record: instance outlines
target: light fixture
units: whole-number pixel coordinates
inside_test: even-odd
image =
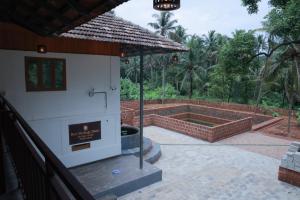
[[[174,63],[178,63],[179,59],[177,55],[176,54],[172,56],[172,62]]]
[[[125,61],[125,64],[129,64],[129,62],[130,64],[129,59],[125,59],[124,63]]]
[[[167,11],[176,10],[180,8],[180,0],[153,0],[153,8],[156,10],[163,11]]]
[[[37,48],[37,52],[40,53],[47,53],[47,46],[45,45],[38,45]]]
[[[121,56],[123,59],[126,55],[126,53],[125,52],[121,52]]]

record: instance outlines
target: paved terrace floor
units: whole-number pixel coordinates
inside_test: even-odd
[[[206,142],[188,136],[164,129],[152,126],[145,129],[145,136],[150,138],[157,142],[162,144],[162,157],[155,165],[163,170],[163,181],[129,194],[118,199],[121,200],[205,200],[298,200],[300,197],[300,188],[281,182],[277,180],[278,169],[280,162],[277,158],[284,154],[287,148],[285,145],[291,142],[289,141],[271,137],[257,133],[245,133],[219,142],[212,145]],[[252,147],[245,144],[256,143],[262,145]]]

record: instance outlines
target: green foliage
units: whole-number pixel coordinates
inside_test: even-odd
[[[138,84],[135,84],[129,79],[124,78],[126,79],[121,78],[121,99],[124,100],[135,100],[139,98],[139,89]]]
[[[274,103],[272,99],[270,99],[266,98],[262,100],[262,102],[261,106],[265,111],[264,113],[266,114],[271,113],[273,117],[279,117],[280,115],[279,113],[274,110],[279,107],[280,107],[280,106],[279,102],[278,104]]]
[[[236,30],[230,37],[218,33],[213,30],[202,36],[194,35],[187,35],[185,28],[177,24],[177,20],[173,19],[173,14],[166,12],[154,15],[155,21],[148,24],[159,34],[174,40],[189,47],[190,51],[183,53],[175,53],[179,58],[179,63],[173,63],[171,58],[175,54],[149,55],[144,57],[145,73],[145,99],[156,99],[165,98],[193,98],[214,101],[222,101],[261,105],[269,113],[273,113],[273,117],[279,114],[273,111],[279,107],[288,108],[289,104],[300,100],[300,57],[300,42],[300,0],[268,0],[273,9],[266,17],[262,29],[266,33],[258,36],[254,31]],[[121,99],[139,99],[139,57],[129,58],[129,64],[121,63],[122,86]],[[262,0],[242,0],[243,4],[251,14],[258,11],[258,3]],[[285,42],[293,42],[288,44]]]
[[[258,7],[258,3],[262,1],[263,0],[242,0],[242,5],[246,7],[247,7],[248,11],[250,14],[257,13],[259,9]],[[290,0],[269,0],[269,4],[277,8],[281,8],[285,6]]]
[[[139,98],[139,84],[134,83],[129,79],[123,79],[122,77],[121,82],[121,99],[124,100],[138,100]],[[149,83],[146,82],[145,86],[144,87],[144,98],[147,100],[157,99],[161,99],[163,91],[161,87],[159,87],[152,89],[153,88],[149,87]],[[168,84],[167,83],[165,90],[165,94],[166,98],[177,98],[179,94],[179,93],[172,85]]]
[[[264,22],[264,26],[267,30],[270,33],[277,36],[282,37],[290,37],[293,39],[299,39],[300,31],[300,1],[298,0],[290,0],[282,9],[274,8],[266,17],[266,21]]]
[[[262,0],[242,0],[243,7],[244,6],[246,6],[248,10],[248,12],[252,14],[253,13],[257,13],[258,11],[258,3]]]
[[[187,39],[188,35],[187,36],[186,29],[182,26],[180,25],[176,27],[174,32],[169,32],[169,38],[179,43],[185,43]]]
[[[172,18],[174,14],[170,12],[164,11],[166,12],[161,12],[158,14],[153,14],[154,19],[155,17],[155,22],[151,22],[147,24],[154,29],[155,29],[157,34],[164,36],[168,35],[171,30],[175,30],[176,28],[175,24],[177,23],[177,20],[172,20]]]
[[[220,52],[219,59],[219,68],[220,68],[218,73],[220,77],[219,81],[217,81],[217,85],[218,84],[222,83],[223,97],[227,89],[227,96],[228,102],[231,98],[235,98],[239,102],[244,103],[248,103],[249,97],[251,94],[250,86],[252,83],[252,78],[250,74],[258,63],[254,60],[251,60],[251,57],[255,54],[255,50],[258,45],[257,40],[253,32],[247,32],[243,30],[239,30],[234,33],[233,38],[226,43],[222,48]]]
[[[298,124],[300,127],[300,108],[296,114]]]
[[[256,39],[253,32],[246,32],[243,30],[239,30],[234,33],[234,37],[227,43],[222,47],[220,55],[220,63],[225,70],[223,71],[228,75],[232,75],[232,79],[235,76],[244,75],[248,73],[249,73],[249,67],[251,67],[251,62],[250,58],[255,54],[255,49],[257,45],[256,40]]]
[[[145,99],[151,100],[154,99],[161,99],[161,98],[163,94],[163,89],[160,87],[154,89],[150,89],[147,87],[145,87]],[[169,84],[166,84],[165,91],[165,98],[169,99],[178,97],[178,93],[179,94],[173,86]]]
[[[278,112],[274,111],[272,113],[273,118],[274,117],[279,117],[280,115]]]
[[[228,99],[229,89],[229,79],[225,76],[224,69],[219,65],[213,69],[209,75],[210,81],[211,83],[209,84],[208,91],[209,96],[213,96],[213,97],[221,99],[224,101]]]

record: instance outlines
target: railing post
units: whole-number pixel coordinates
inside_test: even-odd
[[[5,138],[5,142],[11,154],[15,171],[19,179],[20,188],[22,191],[25,199],[52,200],[60,199],[65,200],[75,199],[82,200],[94,200],[94,198],[89,192],[68,170],[55,155],[23,118],[7,100],[0,94],[0,111],[3,110],[0,116],[2,115],[2,120],[0,117],[0,133],[1,139]],[[0,185],[3,178],[1,168],[3,160],[1,152],[3,146],[0,146]]]
[[[53,195],[51,189],[51,179],[54,175],[52,167],[51,167],[49,162],[47,158],[45,160],[45,170],[46,174],[45,183],[45,194],[46,200],[50,200],[55,199],[52,195]]]
[[[3,136],[3,103],[1,100],[0,105],[0,178],[0,194],[2,194],[6,192],[5,180],[4,163],[4,151]]]
[[[2,137],[2,133],[1,131],[0,138],[0,178],[1,176],[0,181],[0,194],[4,194],[6,192],[5,181],[4,163],[4,153]]]

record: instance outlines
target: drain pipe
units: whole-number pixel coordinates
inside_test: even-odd
[[[140,169],[143,169],[143,130],[144,110],[144,90],[143,86],[144,78],[144,59],[143,50],[141,47],[140,54]]]

